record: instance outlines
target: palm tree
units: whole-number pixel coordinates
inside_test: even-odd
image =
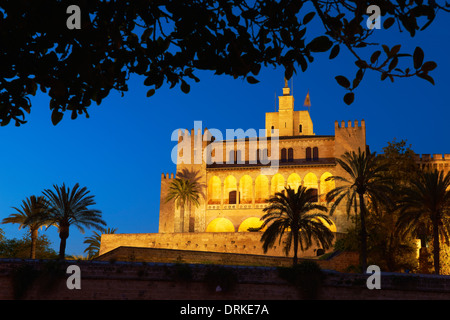
[[[200,190],[197,182],[184,178],[175,178],[170,184],[168,194],[166,198],[166,202],[174,201],[176,208],[181,208],[180,213],[180,225],[179,229],[181,233],[185,230],[184,224],[184,217],[185,207],[188,206],[190,207],[190,204],[194,204],[195,206],[199,206]]]
[[[37,196],[33,195],[23,200],[20,208],[14,207],[13,208],[17,212],[12,214],[8,217],[3,219],[2,223],[19,223],[19,230],[23,227],[28,227],[30,233],[31,239],[31,243],[30,258],[35,260],[36,254],[36,245],[38,236],[38,232],[39,228],[47,224],[47,221],[43,220],[32,222],[27,222],[27,219],[31,217],[39,214],[45,211],[47,206],[47,202],[43,196],[35,197]]]
[[[410,233],[421,238],[426,234],[432,234],[433,242],[433,257],[435,274],[440,274],[440,238],[448,243],[450,231],[450,171],[445,176],[443,172],[435,169],[434,171],[420,171],[417,178],[411,179],[410,185],[405,189],[403,198],[398,203],[400,216],[397,222],[397,227],[405,233]]]
[[[293,265],[297,264],[297,257],[298,245],[303,252],[312,245],[312,239],[314,238],[317,244],[326,249],[330,247],[334,236],[330,229],[324,225],[323,220],[330,224],[332,223],[328,216],[319,212],[311,213],[311,211],[318,211],[327,212],[327,207],[313,203],[317,197],[314,189],[308,189],[300,185],[297,191],[288,187],[283,192],[279,192],[267,200],[268,206],[263,209],[264,214],[260,219],[264,221],[260,228],[261,231],[267,226],[261,238],[263,245],[264,254],[273,246],[278,236],[280,244],[285,233],[287,234],[284,250],[287,256],[290,251],[292,243],[294,252]]]
[[[87,253],[89,259],[98,256],[100,250],[101,238],[102,234],[114,234],[117,230],[117,228],[111,229],[112,228],[107,228],[99,233],[95,231],[93,232],[93,236],[87,237],[83,243],[88,244],[88,247],[83,251]]]
[[[341,159],[337,158],[336,161],[344,170],[348,174],[349,178],[340,176],[331,176],[325,180],[333,180],[338,181],[343,184],[335,188],[326,194],[326,199],[328,203],[333,202],[330,208],[330,214],[331,216],[343,199],[347,199],[346,211],[349,216],[353,206],[356,217],[358,209],[358,200],[359,202],[360,242],[360,261],[363,273],[367,266],[367,241],[366,218],[367,213],[366,202],[366,198],[376,211],[382,205],[390,204],[388,195],[392,193],[392,179],[386,173],[388,169],[388,165],[377,160],[376,153],[367,152],[361,152],[360,148],[357,153],[353,151],[344,153]]]
[[[91,192],[85,187],[81,188],[77,182],[72,189],[72,190],[63,183],[61,187],[54,185],[54,191],[50,189],[46,189],[42,192],[46,197],[48,203],[48,207],[46,211],[38,215],[37,220],[45,219],[49,224],[57,227],[61,241],[60,242],[59,258],[64,260],[65,256],[66,241],[69,236],[69,229],[71,225],[76,226],[84,234],[84,227],[90,228],[91,227],[101,231],[106,224],[102,219],[100,210],[94,209],[90,209],[90,206],[95,205],[94,196],[88,194]],[[33,217],[32,221],[36,219]]]

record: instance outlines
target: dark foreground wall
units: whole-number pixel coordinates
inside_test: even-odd
[[[242,266],[288,267],[292,265],[293,261],[291,257],[285,257],[231,253],[197,251],[166,249],[130,247],[118,247],[96,258],[97,261],[117,261],[140,262],[175,263],[204,264],[208,265],[212,264]],[[333,270],[341,272],[345,272],[352,266],[358,265],[359,255],[355,252],[339,252],[326,259],[314,259],[315,262],[320,265],[321,269]],[[312,259],[305,259],[299,258],[299,261],[309,261]]]
[[[61,264],[49,261],[0,260],[0,299],[55,299],[76,300],[138,299],[171,300],[175,299],[192,300],[287,300],[304,298],[304,292],[280,277],[279,269],[272,267],[262,267],[230,266],[224,267],[201,265],[166,264],[98,261],[84,262],[66,261]],[[325,279],[316,296],[319,299],[450,299],[450,277],[444,276],[393,274],[381,274],[381,290],[370,290],[365,286],[368,275],[340,273],[335,271],[324,271]],[[68,289],[66,281],[72,275],[65,273],[69,265],[79,266],[81,289]]]

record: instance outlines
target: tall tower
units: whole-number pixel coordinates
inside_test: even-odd
[[[278,111],[266,113],[266,136],[269,137],[278,129],[279,136],[291,136],[310,135],[314,135],[313,128],[313,124],[308,110],[294,111],[294,98],[291,94],[291,89],[289,88],[287,80],[285,78],[285,85],[283,89],[283,95],[279,96]]]

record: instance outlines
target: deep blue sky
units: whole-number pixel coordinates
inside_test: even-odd
[[[48,98],[41,93],[32,99],[32,112],[27,117],[28,123],[18,128],[11,125],[0,129],[2,144],[0,190],[0,220],[12,213],[11,206],[19,206],[22,200],[33,194],[39,195],[42,190],[64,182],[71,186],[77,182],[91,190],[109,227],[118,228],[119,233],[157,233],[161,172],[175,172],[175,166],[171,161],[171,151],[175,144],[171,139],[172,132],[178,128],[193,128],[195,121],[202,121],[204,127],[221,129],[224,134],[226,129],[263,129],[265,124],[265,113],[274,111],[274,97],[282,94],[284,69],[262,68],[259,77],[260,83],[251,85],[245,81],[226,76],[215,76],[210,72],[196,72],[201,82],[192,84],[190,94],[183,94],[178,86],[170,90],[166,84],[151,98],[146,97],[147,90],[141,78],[132,78],[129,90],[122,99],[119,93],[112,93],[100,106],[92,105],[89,110],[90,118],[81,117],[71,121],[69,112],[57,126],[51,125]],[[342,47],[339,57],[328,61],[328,54],[318,54],[306,72],[294,75],[294,93],[297,110],[301,109],[308,89],[311,97],[311,113],[315,133],[319,135],[334,135],[334,120],[366,120],[367,142],[373,151],[381,152],[388,141],[406,139],[417,153],[450,153],[449,124],[450,58],[450,32],[446,22],[449,14],[442,14],[428,29],[411,39],[407,33],[398,34],[396,24],[389,30],[376,30],[374,40],[393,45],[402,44],[402,51],[412,53],[417,45],[425,50],[425,61],[432,60],[438,62],[438,68],[431,73],[436,82],[435,86],[420,78],[397,79],[392,84],[388,79],[382,82],[378,73],[368,71],[356,92],[355,102],[349,107],[342,100],[345,90],[335,82],[335,75],[346,75],[351,81],[357,70],[350,55]],[[66,253],[80,255],[85,250],[84,237],[92,235],[91,229],[83,235],[75,228],[71,228]],[[26,233],[15,225],[1,225],[7,238],[20,238]],[[55,226],[44,232],[50,239],[55,250],[60,246]]]

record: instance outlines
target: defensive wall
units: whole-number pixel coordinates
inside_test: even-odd
[[[292,265],[293,261],[293,257],[278,257],[274,256],[233,253],[206,252],[198,251],[147,248],[125,247],[119,247],[96,258],[97,261],[118,261],[141,262],[168,263],[210,264],[244,266],[288,267]],[[312,259],[304,259],[300,258],[299,261],[314,261],[323,269],[327,269],[341,272],[345,272],[357,265],[359,261],[358,254],[354,252],[338,252],[325,256],[320,259],[316,258]]]
[[[233,275],[233,285],[226,290],[217,290],[216,282],[221,279],[211,277],[211,265],[192,265],[146,263],[91,261],[65,261],[56,268],[55,261],[0,259],[0,300],[23,299],[58,300],[123,300],[127,299],[158,300],[296,300],[304,297],[299,289],[281,277],[279,269],[274,267],[255,267],[227,266],[221,267],[229,275]],[[336,300],[356,300],[369,299],[373,300],[402,299],[450,299],[450,276],[441,276],[389,273],[381,273],[381,289],[368,289],[366,284],[369,274],[354,274],[323,270],[325,277],[322,285],[318,287],[317,299]],[[68,289],[66,283],[68,276],[65,272],[68,266],[76,264],[80,269],[80,281],[81,289]]]
[[[101,238],[100,255],[112,250],[121,246],[128,247],[155,248],[212,252],[235,253],[276,256],[285,256],[283,246],[283,242],[280,243],[276,242],[273,248],[269,248],[266,254],[263,250],[261,239],[262,232],[204,232],[200,233],[146,233],[124,234],[102,234]],[[314,246],[303,252],[299,250],[299,257],[313,257],[317,255],[317,247]],[[342,235],[339,233],[335,233],[335,241]]]
[[[429,169],[433,170],[436,169],[442,171],[444,171],[444,175],[445,174],[450,170],[450,154],[415,154],[414,157],[415,161],[418,165],[420,167],[424,169]]]

